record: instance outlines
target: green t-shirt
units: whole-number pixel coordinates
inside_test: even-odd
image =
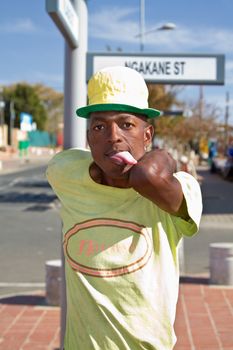
[[[93,181],[89,174],[89,167],[93,160],[89,151],[85,150],[71,149],[58,154],[50,161],[47,171],[47,178],[61,202],[61,216],[63,224],[63,243],[65,259],[67,298],[67,313],[65,343],[65,350],[170,350],[174,347],[176,339],[173,328],[178,294],[179,276],[178,257],[177,248],[182,236],[191,236],[197,232],[202,209],[201,195],[199,186],[195,179],[187,173],[181,172],[175,174],[182,186],[190,218],[189,222],[174,216],[162,210],[131,188],[123,189],[102,185]]]

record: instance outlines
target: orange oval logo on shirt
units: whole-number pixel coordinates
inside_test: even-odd
[[[134,272],[144,267],[149,260],[152,252],[152,245],[150,236],[147,228],[134,222],[111,219],[101,218],[82,222],[77,224],[65,234],[63,245],[67,260],[73,269],[78,272],[95,277],[113,277],[120,276]]]

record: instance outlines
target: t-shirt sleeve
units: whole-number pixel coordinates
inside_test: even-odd
[[[46,176],[48,181],[52,188],[56,191],[56,187],[60,185],[62,181],[62,179],[64,175],[64,169],[66,164],[65,163],[63,159],[64,159],[65,151],[63,152],[64,151],[57,153],[49,162],[46,171]]]
[[[202,202],[202,198],[200,186],[196,179],[191,175],[185,172],[180,171],[174,174],[178,181],[180,182],[186,203],[189,216],[189,220],[183,220],[182,218],[173,216],[173,221],[181,235],[187,236],[191,236],[197,232],[199,228],[201,217],[203,207]]]
[[[79,149],[73,148],[58,153],[49,161],[46,172],[46,176],[49,183],[60,200],[61,200],[70,195],[70,193],[74,193],[78,184],[83,183],[83,178],[85,169],[89,164],[91,160],[91,156],[89,151],[85,149]]]

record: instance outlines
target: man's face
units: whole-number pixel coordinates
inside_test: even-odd
[[[109,112],[95,112],[90,115],[90,123],[88,133],[88,140],[94,161],[108,178],[119,179],[124,178],[131,167],[131,165],[120,165],[115,163],[110,157],[121,151],[128,151],[138,161],[145,153],[145,149],[151,142],[153,134],[153,127],[148,124],[145,117],[125,112],[107,111]]]

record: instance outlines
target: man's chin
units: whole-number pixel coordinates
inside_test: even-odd
[[[110,170],[105,169],[102,170],[105,175],[105,176],[114,178],[115,179],[119,179],[128,178],[129,176],[129,172],[132,167],[132,165],[125,164],[123,165],[118,165]]]
[[[126,188],[130,187],[129,184],[129,171],[132,166],[130,165],[124,165],[126,166],[122,166],[115,169],[111,169],[111,171],[103,170],[102,171],[103,176],[104,180],[105,183],[111,186],[116,187]]]
[[[124,164],[123,165],[111,164],[111,166],[105,164],[101,164],[94,161],[91,167],[91,175],[93,179],[97,182],[114,183],[123,182],[127,183],[129,178],[130,170],[132,167],[132,165]],[[122,186],[124,187],[128,187],[127,184],[126,186]]]

